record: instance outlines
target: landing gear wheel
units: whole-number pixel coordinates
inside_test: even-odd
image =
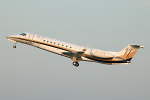
[[[78,61],[75,66],[78,67],[79,65]]]
[[[14,45],[13,48],[16,48],[16,45]]]
[[[73,65],[77,67],[79,66],[79,63],[77,62],[73,62]]]

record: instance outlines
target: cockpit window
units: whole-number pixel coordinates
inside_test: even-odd
[[[19,35],[26,36],[26,33],[22,33]]]

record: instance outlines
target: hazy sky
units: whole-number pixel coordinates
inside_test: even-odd
[[[150,53],[150,0],[0,0],[0,45],[0,100],[150,100],[150,63],[149,59]],[[102,64],[89,62],[80,62],[80,66],[77,68],[72,65],[72,61],[70,59],[24,44],[18,43],[16,49],[11,48],[14,44],[6,39],[5,36],[19,34],[23,32],[28,32],[48,37],[55,38],[59,40],[83,46],[89,45],[92,48],[111,51],[120,51],[129,44],[137,44],[144,45],[145,49],[140,49],[133,59],[131,64],[125,66],[121,65],[114,65],[110,66]]]

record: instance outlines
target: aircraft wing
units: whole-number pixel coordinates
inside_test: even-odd
[[[70,57],[77,56],[77,57],[82,56],[82,54],[85,52],[79,51],[75,52],[63,52],[61,53]]]
[[[62,54],[68,56],[69,57],[73,57],[74,52],[73,54],[73,52],[62,52]]]
[[[82,60],[82,58],[81,58],[83,53],[87,50],[88,46],[87,47],[82,50],[83,51],[79,51],[67,52],[62,52],[62,54],[67,56],[73,60],[73,61],[77,61],[77,62]]]
[[[81,57],[84,52],[82,51],[77,51],[75,52],[62,52],[62,54],[67,56],[73,60],[74,61],[81,61],[83,59]]]

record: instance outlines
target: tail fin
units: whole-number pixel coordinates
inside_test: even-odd
[[[144,46],[137,45],[129,44],[126,48],[119,52],[118,53],[120,58],[122,58],[129,61],[132,59],[135,54],[140,48],[144,48]]]

